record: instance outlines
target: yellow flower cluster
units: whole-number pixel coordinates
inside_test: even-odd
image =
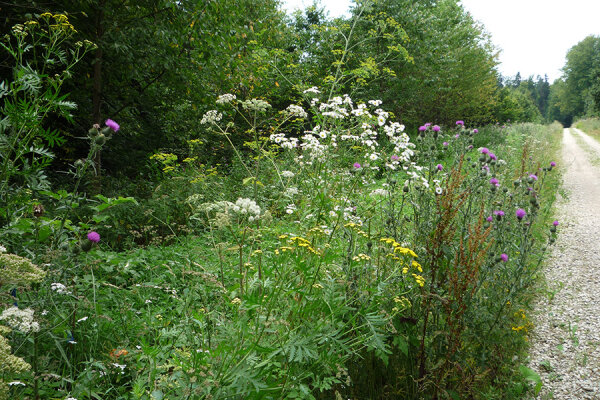
[[[363,253],[361,253],[354,257],[353,256],[353,260],[358,262],[359,261],[367,261],[371,259],[371,257]]]
[[[320,255],[319,251],[312,247],[310,242],[306,239],[298,236],[294,236],[289,239],[290,242],[295,243],[299,247],[304,248],[308,251],[316,255]]]
[[[364,237],[364,238],[368,238],[368,234],[362,230],[360,225],[353,222],[352,222],[345,224],[344,227],[353,229],[357,234]]]
[[[71,32],[75,33],[77,32],[73,26],[69,21],[67,16],[63,14],[52,14],[47,12],[40,15],[40,17],[44,19],[48,22],[51,29],[62,30],[66,32]],[[54,19],[54,24],[50,23],[50,18]]]
[[[521,319],[522,320],[522,324],[517,326],[512,326],[512,330],[516,332],[522,332],[525,334],[527,334],[529,330],[533,327],[533,325],[528,319],[523,309],[519,309],[519,311],[515,312],[514,316]]]

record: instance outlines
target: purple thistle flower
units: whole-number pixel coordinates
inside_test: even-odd
[[[520,220],[522,220],[526,215],[526,211],[523,209],[520,208],[516,210],[516,217]]]
[[[93,231],[91,233],[90,231],[87,235],[88,240],[94,243],[98,243],[100,240],[100,236],[97,232]]]
[[[481,148],[480,152],[483,154],[489,154],[490,152],[488,148],[484,147],[482,148]]]
[[[491,222],[493,221],[493,217],[492,216],[488,216],[486,219],[487,222]]]
[[[115,132],[117,132],[120,128],[119,124],[118,124],[114,121],[110,119],[107,119],[105,122],[106,126],[107,126]]]
[[[399,160],[399,156],[395,155],[392,155],[391,158],[392,161],[397,161]]]
[[[491,159],[493,160],[497,160],[497,156],[493,153],[489,152],[491,153],[488,154]]]
[[[458,134],[456,134],[455,137],[457,139],[461,136]]]
[[[440,164],[439,163],[436,167],[438,171],[442,171],[443,170],[443,166]]]
[[[423,132],[427,130],[427,127],[425,126],[420,126],[419,129],[420,132]]]
[[[438,125],[434,125],[432,128],[433,131],[435,132],[439,132],[441,129]]]
[[[535,174],[531,174],[530,176],[529,174],[529,178],[533,180],[533,181],[537,181],[538,179],[538,178]]]
[[[552,167],[555,167],[556,165],[556,164],[554,161],[550,163],[551,168]]]
[[[554,225],[555,227],[559,225],[559,221],[555,220],[553,223],[553,227]]]
[[[359,169],[361,168],[361,164],[357,162],[353,164],[353,166],[355,169]]]
[[[494,186],[498,187],[499,185],[499,180],[496,178],[491,178],[489,182],[491,184]]]
[[[460,120],[458,120],[457,122],[456,120],[456,125],[459,126],[464,126],[464,121]]]
[[[473,145],[469,145],[468,148],[469,150],[473,149],[474,146]]]
[[[448,147],[449,143],[447,142],[443,142],[443,146],[446,147]]]
[[[432,124],[428,122],[429,123],[425,123],[424,126],[427,127],[431,126]]]
[[[500,257],[503,262],[507,262],[508,260],[508,255],[504,253],[503,252],[500,256]]]
[[[501,210],[497,210],[493,211],[493,214],[497,216],[501,217],[505,215],[505,212]]]
[[[478,133],[479,132],[478,129],[474,129],[473,132],[474,133]]]

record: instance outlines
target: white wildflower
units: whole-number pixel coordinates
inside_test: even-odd
[[[298,188],[294,187],[290,187],[286,189],[284,193],[284,196],[288,197],[292,197],[298,194],[299,192]]]
[[[304,94],[308,93],[312,93],[319,94],[320,92],[316,86],[314,86],[310,88],[303,91]]]
[[[66,295],[71,294],[71,292],[67,290],[66,286],[64,284],[60,283],[51,283],[51,289],[59,294],[63,294]]]
[[[222,114],[218,112],[216,111],[218,110],[211,110],[207,112],[206,112],[203,117],[201,121],[201,124],[211,124],[209,123],[215,124],[222,119]]]
[[[8,383],[9,386],[26,386],[23,382],[17,381],[13,381]]]
[[[242,107],[247,110],[258,112],[266,112],[267,109],[272,107],[271,106],[268,102],[258,99],[250,99],[252,100],[247,100],[242,102]]]
[[[301,118],[305,118],[308,116],[307,114],[302,107],[297,105],[292,104],[287,107],[286,111],[288,115],[297,117]]]
[[[236,96],[232,94],[222,94],[224,95],[220,95],[216,101],[217,104],[226,104],[231,102],[236,99]]]
[[[380,100],[369,100],[368,103],[376,107],[382,104],[382,101]]]
[[[77,320],[77,323],[86,321],[88,318],[88,316],[84,316],[86,317],[83,317]]]
[[[15,306],[9,308],[4,310],[0,316],[0,320],[6,321],[7,324],[12,328],[23,333],[34,332],[39,332],[39,324],[33,318],[34,310],[29,308],[25,309],[20,309]]]
[[[1,245],[0,246],[0,253],[5,253],[7,251],[5,247]]]
[[[281,176],[285,178],[292,178],[296,175],[293,172],[285,170],[287,171],[281,171]]]
[[[289,214],[293,214],[297,209],[296,205],[294,204],[290,204],[286,206],[286,213]]]

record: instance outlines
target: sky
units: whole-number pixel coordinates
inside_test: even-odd
[[[548,74],[550,82],[560,77],[567,51],[588,35],[600,35],[600,25],[597,21],[600,14],[600,0],[462,0],[463,7],[478,21],[482,23],[491,35],[492,41],[500,52],[499,57],[500,64],[498,69],[505,76],[513,76],[518,72],[524,77]],[[325,5],[330,17],[348,15],[348,10],[351,0],[322,0],[320,4]],[[291,11],[297,8],[303,8],[312,4],[314,0],[282,0],[285,9]]]

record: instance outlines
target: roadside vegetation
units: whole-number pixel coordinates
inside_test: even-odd
[[[539,390],[540,378],[525,366],[530,305],[540,286],[540,269],[562,223],[551,216],[560,181],[559,149],[561,124],[544,124],[544,102],[513,84],[499,83],[491,42],[457,2],[405,1],[358,2],[349,19],[329,20],[314,6],[289,18],[277,10],[277,2],[210,1],[206,2],[51,2],[38,12],[25,15],[20,7],[8,8],[2,50],[11,63],[2,65],[0,143],[0,322],[0,398],[113,399],[351,399],[442,398],[517,399]]]

